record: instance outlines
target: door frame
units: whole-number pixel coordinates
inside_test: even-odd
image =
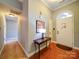
[[[4,26],[4,44],[6,44],[5,40],[7,39],[6,36],[7,35],[6,30],[7,27],[6,26],[7,17],[9,16],[12,17],[12,14],[11,16],[9,15],[5,15]],[[18,36],[16,40],[17,42],[19,37],[18,35],[19,35],[19,20],[18,16],[13,16],[16,17],[17,17],[17,25],[18,29],[17,27],[18,34],[17,35]],[[14,19],[15,20],[16,22],[16,19]]]

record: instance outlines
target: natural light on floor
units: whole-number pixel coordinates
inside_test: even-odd
[[[4,40],[5,45],[6,44],[11,43],[17,41],[19,41],[15,39],[13,40]]]

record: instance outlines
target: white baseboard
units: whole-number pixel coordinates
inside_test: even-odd
[[[5,38],[4,43],[5,44],[11,43],[17,41],[19,40],[14,38],[10,40],[5,41],[7,40]]]
[[[79,47],[70,47],[77,50],[79,50]],[[61,44],[57,42],[55,42],[57,41],[53,41],[51,42],[56,43]],[[63,45],[62,43],[61,45]],[[69,46],[68,45],[68,47],[69,47]]]
[[[25,54],[28,58],[29,59],[29,55],[25,50],[19,41],[18,42],[18,43],[21,47]]]
[[[0,51],[0,56],[4,48],[4,45],[3,45]]]
[[[33,56],[34,54],[38,52],[38,50],[35,51],[37,52],[33,51],[33,52],[29,54],[29,57]],[[44,49],[46,46],[45,45],[41,47],[40,50]]]
[[[79,50],[79,48],[77,47],[73,47],[73,49]]]
[[[51,41],[51,43],[58,43],[55,41]]]

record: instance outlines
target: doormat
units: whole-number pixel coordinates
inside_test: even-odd
[[[59,44],[56,44],[57,47],[64,50],[71,51],[72,49],[73,48],[69,47]]]

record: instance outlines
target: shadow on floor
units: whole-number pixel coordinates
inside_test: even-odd
[[[71,51],[72,49],[73,48],[69,47],[59,44],[56,44],[57,47],[64,50]]]

